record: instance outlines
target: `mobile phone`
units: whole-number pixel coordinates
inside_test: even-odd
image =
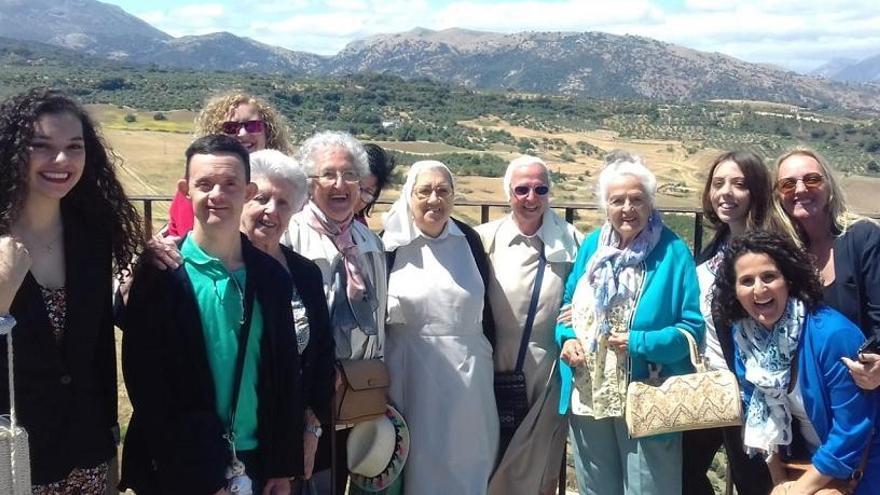
[[[865,341],[861,346],[858,351],[858,355],[857,356],[865,353],[880,354],[880,341],[876,335],[873,335]]]

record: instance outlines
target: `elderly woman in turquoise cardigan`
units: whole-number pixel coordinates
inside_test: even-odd
[[[571,306],[570,316],[557,324],[556,337],[561,349],[560,373],[562,388],[559,414],[570,413],[570,432],[580,493],[594,495],[664,495],[681,493],[681,436],[677,433],[633,439],[629,437],[624,417],[625,396],[628,382],[649,377],[649,366],[658,368],[661,377],[691,372],[687,343],[680,330],[686,331],[701,341],[704,329],[698,301],[699,291],[693,258],[687,246],[663,224],[654,205],[656,179],[637,156],[623,152],[612,152],[598,180],[598,195],[608,218],[599,231],[592,233],[581,247],[566,285],[563,304]]]
[[[857,326],[840,313],[822,303],[823,294],[818,275],[807,254],[777,232],[750,232],[734,241],[716,279],[713,312],[721,325],[732,329],[735,351],[735,370],[744,393],[745,422],[743,443],[747,453],[762,456],[767,463],[774,485],[772,495],[792,495],[813,494],[823,489],[832,488],[859,495],[880,494],[880,433],[876,427],[878,394],[860,390],[841,358],[857,356],[864,337]]]

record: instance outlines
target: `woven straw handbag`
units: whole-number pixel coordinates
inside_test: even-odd
[[[24,429],[17,425],[15,410],[13,360],[13,340],[11,330],[7,335],[9,389],[10,395],[10,416],[0,419],[0,494],[7,495],[32,495],[30,468],[30,459],[27,434]]]
[[[651,376],[645,381],[632,381],[627,387],[625,415],[630,438],[637,438],[666,433],[740,425],[742,424],[742,406],[739,388],[735,375],[727,370],[708,371],[705,362],[699,354],[695,340],[689,332],[679,329],[688,342],[691,360],[696,372],[682,375],[659,378],[659,367],[651,366]]]

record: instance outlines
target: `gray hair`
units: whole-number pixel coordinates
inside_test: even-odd
[[[511,161],[506,170],[503,180],[503,186],[505,195],[508,201],[510,200],[511,194],[512,177],[513,173],[516,169],[525,167],[536,164],[541,166],[544,171],[547,186],[552,187],[549,168],[543,160],[537,157],[530,155],[523,155]]]
[[[258,177],[264,177],[270,180],[280,180],[289,182],[295,188],[295,193],[293,206],[295,211],[299,211],[303,206],[308,198],[307,177],[301,166],[292,158],[277,150],[266,149],[250,153],[250,161],[252,180]]]
[[[318,166],[315,162],[316,154],[327,149],[342,148],[348,153],[351,158],[356,171],[361,178],[370,174],[368,156],[362,144],[350,134],[340,131],[321,131],[310,137],[301,145],[298,155],[298,160],[307,176],[317,175]]]
[[[605,164],[597,182],[597,195],[600,201],[600,205],[603,211],[607,211],[608,188],[610,184],[619,178],[628,175],[638,179],[653,209],[657,185],[656,176],[645,166],[641,157],[633,153],[621,150],[612,150],[605,158]]]

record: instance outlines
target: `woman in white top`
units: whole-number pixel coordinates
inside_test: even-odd
[[[749,230],[769,228],[776,230],[788,231],[780,213],[773,207],[771,175],[761,158],[751,152],[731,151],[719,155],[710,165],[702,195],[702,207],[704,216],[715,233],[711,241],[700,255],[697,275],[700,287],[700,308],[706,323],[705,354],[711,369],[732,369],[733,357],[733,345],[730,328],[716,329],[711,309],[712,295],[716,274],[726,254],[730,240]],[[714,490],[706,474],[718,449],[724,443],[737,490],[740,495],[767,494],[771,488],[769,475],[763,462],[745,456],[742,446],[741,427],[686,431],[683,437],[683,493],[698,495],[714,495]]]
[[[454,196],[454,186],[451,172],[439,161],[416,162],[410,170],[400,197],[385,217],[384,241],[389,260],[388,307],[386,358],[391,379],[390,399],[407,420],[411,437],[411,448],[404,472],[404,493],[422,495],[484,495],[496,459],[499,425],[494,397],[492,344],[494,329],[486,297],[488,263],[478,236],[469,226],[450,218]]]

